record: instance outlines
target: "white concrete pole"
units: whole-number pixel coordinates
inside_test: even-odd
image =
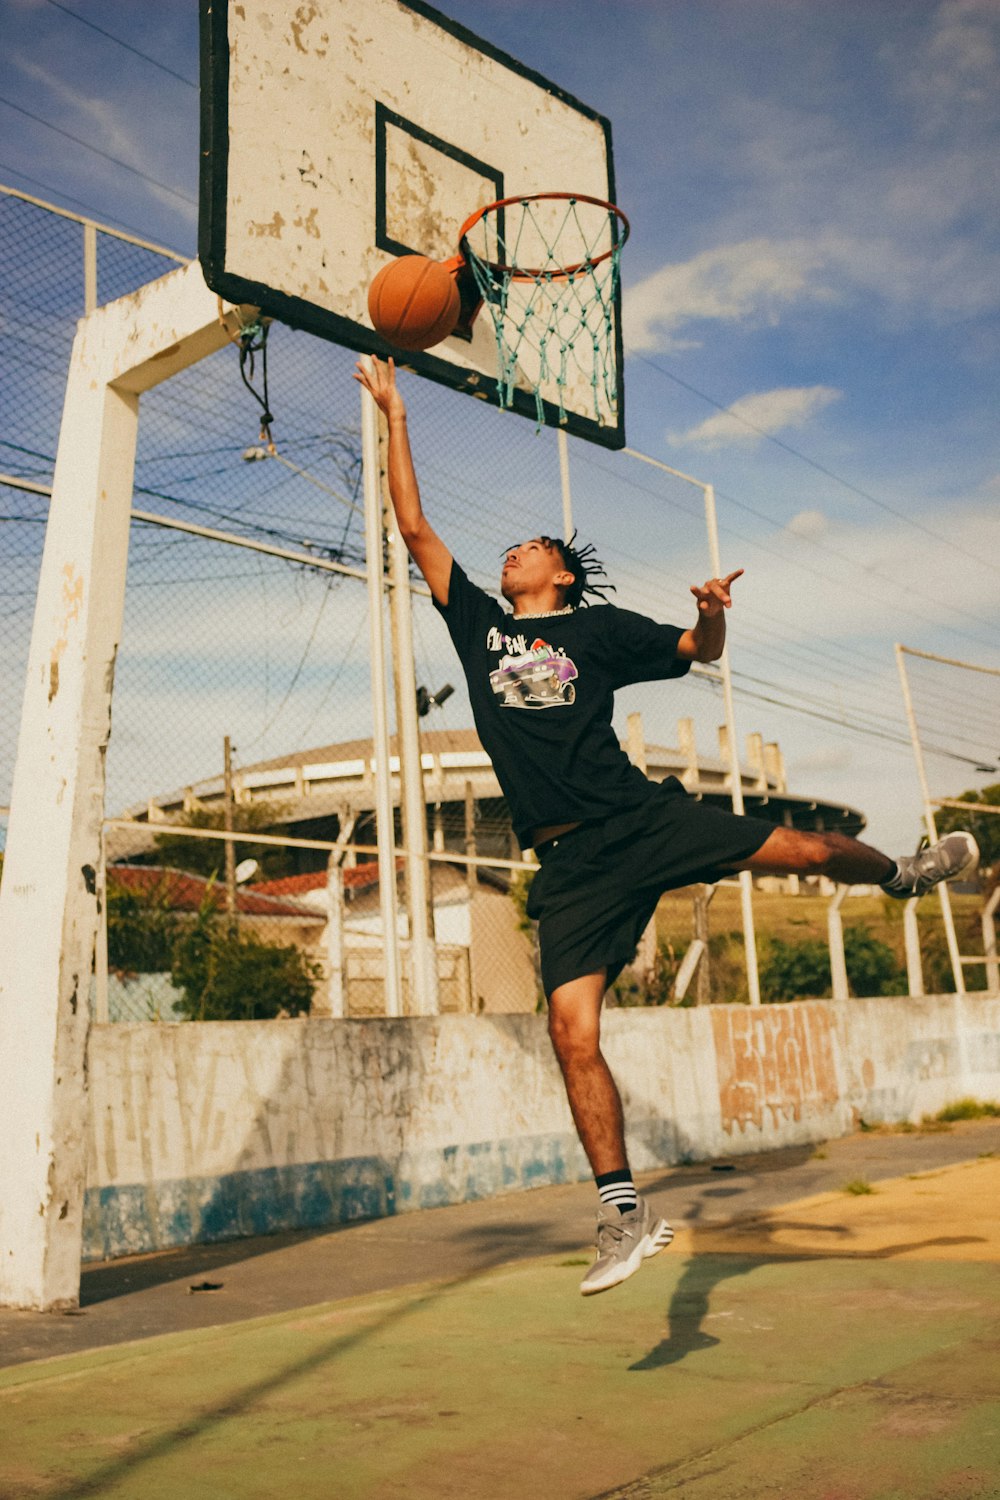
[[[391,783],[387,693],[388,689],[384,621],[384,574],[381,493],[379,467],[378,411],[372,396],[362,388],[362,451],[369,616],[370,662],[375,770],[375,802],[381,910],[385,963],[386,1015],[395,1017],[403,1014],[397,917],[394,822]]]
[[[0,952],[4,957],[0,996],[0,1183],[0,1226],[0,1304],[48,1310],[74,1307],[78,1300],[85,1161],[86,1089],[84,1056],[89,1023],[89,990],[97,922],[97,882],[103,814],[104,757],[109,737],[111,687],[123,608],[138,400],[92,378],[83,331],[74,345],[37,599],[15,770],[0,913]]]
[[[28,663],[14,774],[0,918],[0,1305],[52,1311],[78,1304],[87,1116],[85,1055],[89,1022],[88,996],[97,922],[97,880],[104,809],[104,758],[109,737],[112,683],[122,621],[139,394],[225,343],[229,337],[197,265],[193,264],[93,313],[79,325],[71,357]]]

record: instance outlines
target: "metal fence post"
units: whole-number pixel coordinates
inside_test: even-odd
[[[370,661],[372,701],[376,820],[380,892],[380,906],[384,946],[386,1015],[399,1017],[403,1012],[397,915],[394,820],[391,784],[384,621],[384,569],[377,408],[368,391],[361,389],[362,451],[367,579],[368,584]]]
[[[905,902],[903,913],[904,937],[908,992],[911,996],[920,997],[925,994],[917,912],[919,897],[911,897]]]
[[[937,839],[935,817],[904,659],[905,647],[897,642],[895,651],[904,702],[924,808],[924,819],[929,838],[932,843]],[[963,970],[947,884],[943,881],[937,888],[955,987],[955,993],[961,995],[966,993]]]
[[[851,887],[840,883],[828,905],[827,915],[828,938],[833,1000],[843,1000],[849,997],[848,977],[846,967],[841,906]]]

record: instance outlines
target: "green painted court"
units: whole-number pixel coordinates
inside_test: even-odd
[[[1000,1494],[1000,1319],[998,1292],[1000,1162],[993,1151],[996,1126],[981,1124],[952,1139],[833,1142],[824,1162],[757,1160],[737,1175],[677,1172],[646,1186],[655,1198],[686,1192],[700,1203],[675,1245],[614,1294],[583,1300],[576,1294],[586,1249],[525,1259],[514,1221],[537,1225],[539,1212],[573,1232],[586,1189],[558,1189],[423,1215],[330,1235],[342,1260],[354,1234],[375,1282],[406,1275],[397,1255],[411,1236],[414,1265],[427,1266],[428,1233],[455,1249],[445,1278],[294,1308],[296,1267],[312,1293],[304,1257],[331,1257],[323,1238],[257,1255],[258,1286],[281,1277],[282,1312],[15,1364],[0,1376],[0,1495],[205,1500],[274,1496],[289,1490],[304,1497],[583,1497],[684,1495],[704,1500],[810,1495],[822,1500],[947,1500]],[[174,1324],[221,1310],[235,1270],[218,1271],[218,1293],[188,1294],[189,1265],[174,1264]],[[136,1309],[156,1296],[118,1268],[121,1296]],[[778,1202],[811,1171],[839,1186]],[[844,1175],[860,1164],[875,1190],[857,1195],[843,1192]],[[756,1179],[740,1218],[723,1217],[744,1177]],[[4,1335],[38,1328],[38,1315],[4,1314]],[[243,1247],[215,1247],[216,1265],[238,1262]],[[894,1160],[906,1175],[881,1177]],[[461,1243],[479,1248],[463,1265]]]

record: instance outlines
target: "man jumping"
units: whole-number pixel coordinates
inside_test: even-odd
[[[675,777],[652,783],[628,760],[612,727],[613,691],[632,683],[682,677],[693,662],[713,662],[723,653],[732,586],[742,569],[693,587],[698,621],[684,630],[602,602],[602,607],[586,608],[588,594],[603,600],[602,570],[591,549],[541,535],[511,546],[505,552],[499,589],[511,612],[472,583],[423,515],[408,436],[405,404],[396,384],[394,364],[372,359],[370,369],[359,363],[355,378],[368,390],[389,422],[388,481],[400,535],[430,588],[465,670],[476,727],[501,785],[521,848],[533,849],[541,867],[531,886],[527,912],[538,924],[542,979],[549,1009],[549,1033],[564,1077],[570,1108],[599,1191],[597,1257],[580,1286],[585,1296],[616,1286],[673,1238],[673,1230],[636,1193],[627,1159],[621,1099],[600,1047],[600,1016],[604,993],[631,958],[663,892],[698,882],[713,882],[744,869],[760,874],[825,875],[843,884],[872,883],[901,900],[973,871],[979,851],[970,833],[953,833],[918,854],[894,859],[842,833],[805,833],[717,809],[689,796]]]

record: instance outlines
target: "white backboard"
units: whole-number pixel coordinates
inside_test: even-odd
[[[555,85],[425,5],[401,0],[309,0],[293,9],[262,0],[202,0],[202,169],[199,253],[208,285],[230,300],[256,304],[276,318],[363,352],[393,353],[372,328],[367,309],[367,287],[380,268],[397,255],[419,252],[442,260],[456,253],[462,220],[485,203],[517,194],[568,191],[614,201],[610,124]],[[450,337],[424,354],[406,354],[402,362],[424,375],[495,402],[497,358],[492,319],[481,312],[469,337]],[[610,394],[582,384],[563,393],[567,428],[611,448],[624,444],[619,311],[615,303]],[[515,390],[514,407],[534,419],[537,405],[530,390]],[[558,421],[558,391],[541,386],[547,420]]]

